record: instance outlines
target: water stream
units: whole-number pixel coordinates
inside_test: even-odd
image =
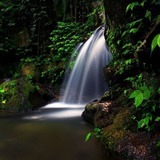
[[[64,93],[63,94],[63,99],[57,103],[51,103],[37,110],[27,114],[7,116],[0,115],[0,160],[113,160],[113,158],[107,156],[102,149],[101,146],[95,138],[85,143],[85,136],[92,128],[81,119],[81,115],[84,109],[84,105],[89,102],[100,97],[107,89],[108,87],[103,74],[103,67],[108,64],[111,57],[105,42],[104,35],[104,26],[101,27],[97,28],[90,38],[85,43],[78,46],[78,51],[79,53],[74,67],[69,79],[67,80]]]
[[[104,34],[105,28],[104,26],[100,26],[95,30],[91,36],[85,43],[78,46],[77,48],[78,56],[76,60],[75,64],[67,82],[65,80],[64,82],[67,86],[63,85],[64,89],[64,94],[62,91],[62,97],[63,97],[61,101],[64,103],[84,104],[94,100],[97,99],[104,94],[104,93],[108,88],[108,86],[104,76],[103,69],[109,62],[111,58],[111,54],[109,51],[105,41]]]
[[[104,150],[97,140],[93,138],[87,142],[85,142],[85,137],[88,132],[92,130],[91,126],[84,122],[81,117],[82,108],[76,109],[77,108],[64,109],[60,109],[57,107],[56,109],[46,108],[42,108],[26,115],[16,115],[5,117],[1,116],[0,121],[0,160],[114,160],[110,157],[108,157]]]

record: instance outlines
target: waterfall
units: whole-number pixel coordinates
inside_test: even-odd
[[[66,85],[62,94],[62,98],[61,102],[67,104],[65,103],[72,104],[85,104],[91,101],[99,98],[108,88],[107,82],[105,80],[103,72],[103,68],[108,64],[111,58],[111,54],[109,51],[105,41],[104,34],[105,28],[104,26],[100,26],[100,27],[96,29],[89,39],[83,44],[78,46],[77,48],[78,56],[75,62],[75,64],[69,78],[66,83],[66,79],[64,82]]]

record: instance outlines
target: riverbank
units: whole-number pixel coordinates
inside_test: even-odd
[[[83,111],[82,116],[86,122],[93,123],[96,128],[100,128],[102,132],[99,139],[101,143],[105,146],[106,150],[111,150],[111,152],[115,152],[121,156],[125,159],[140,160],[156,160],[160,158],[159,144],[160,136],[160,132],[159,128],[157,128],[153,131],[151,132],[147,132],[143,130],[139,129],[138,131],[136,121],[133,120],[133,116],[136,111],[135,107],[133,106],[122,106],[122,101],[125,101],[124,97],[120,97],[115,100],[108,92],[98,101],[92,102],[86,105],[85,108],[84,113]]]

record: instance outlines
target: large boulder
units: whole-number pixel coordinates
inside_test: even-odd
[[[86,105],[85,108],[84,112],[82,114],[83,118],[88,122],[92,123],[96,127],[101,128],[102,132],[102,133],[99,139],[103,144],[108,151],[109,149],[112,153],[116,153],[120,155],[122,159],[126,159],[126,157],[130,159],[139,160],[143,159],[144,160],[156,160],[158,156],[159,157],[160,157],[160,153],[158,147],[156,149],[157,144],[159,144],[160,140],[160,132],[158,131],[157,131],[151,135],[143,131],[137,131],[135,127],[136,125],[133,121],[131,117],[135,114],[135,110],[136,111],[134,106],[129,107],[127,106],[120,107],[117,103],[112,100],[109,101],[107,94],[99,101],[93,102]]]
[[[1,91],[0,95],[1,99],[0,105],[0,109],[3,110],[11,112],[24,111],[30,110],[32,109],[32,105],[29,101],[28,98],[31,92],[32,93],[34,90],[34,86],[28,81],[24,78],[20,78],[15,80],[10,80],[3,82],[0,86]]]

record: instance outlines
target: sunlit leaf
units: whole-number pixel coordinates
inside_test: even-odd
[[[140,92],[135,98],[135,106],[138,107],[140,106],[143,101],[143,94]]]
[[[138,123],[138,128],[143,128],[145,126],[144,119],[141,119]]]
[[[158,36],[157,43],[160,48],[160,33]]]
[[[138,90],[136,90],[133,92],[132,93],[129,98],[134,98],[142,91]]]
[[[6,100],[4,100],[3,99],[2,104],[5,104],[6,102]]]
[[[129,10],[133,10],[136,6],[139,6],[139,3],[138,2],[134,2],[132,3],[131,3],[127,6],[126,11],[127,13]]]
[[[160,34],[157,34],[153,39],[151,45],[151,52],[153,52],[153,51],[157,45],[160,47]]]
[[[92,134],[90,131],[86,136],[85,141],[86,142],[91,138]]]
[[[147,0],[143,0],[141,4],[140,4],[143,8],[144,6],[144,5],[146,1]]]
[[[138,29],[139,28],[132,28],[130,31],[130,33],[137,33]]]
[[[6,91],[4,89],[0,89],[0,93],[4,93]]]
[[[156,117],[155,121],[157,122],[160,121],[160,117]]]

